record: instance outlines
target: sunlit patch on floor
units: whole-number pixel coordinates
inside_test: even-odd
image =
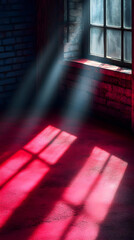
[[[16,208],[20,206],[22,202],[26,199],[28,195],[37,185],[45,175],[48,171],[50,169],[38,160],[34,160],[34,162],[30,163],[27,167],[27,168],[22,171],[13,179],[0,191],[0,200],[1,198],[0,209],[1,214],[0,223],[0,227],[4,226],[5,223],[11,215],[12,215]]]
[[[116,193],[123,177],[127,167],[127,163],[121,159],[112,155],[112,157],[109,153],[98,147],[94,147],[84,166],[82,168],[66,189],[61,197],[60,201],[58,201],[53,209],[49,215],[45,219],[44,217],[43,223],[39,225],[30,238],[30,240],[33,240],[37,238],[41,239],[41,238],[61,240],[82,240],[80,239],[89,240],[95,240],[99,234],[100,227],[102,223],[106,217],[109,211]]]
[[[3,184],[16,174],[18,170],[22,167],[27,163],[29,162],[29,161],[32,157],[32,155],[31,154],[24,151],[24,150],[20,150],[4,162],[3,163],[0,168],[0,187]]]
[[[55,164],[57,161],[65,152],[76,139],[76,137],[70,134],[63,131],[64,132],[61,132],[57,138],[53,141],[51,145],[50,145],[43,151],[39,154],[39,157],[44,160],[50,164]]]
[[[33,139],[29,143],[24,146],[24,150],[25,149],[31,152],[32,153],[36,154],[38,153],[52,141],[60,131],[60,129],[58,129],[52,126],[49,126],[47,127]]]
[[[0,222],[0,227],[2,228],[16,210],[23,202],[40,182],[51,169],[47,164],[55,164],[77,138],[77,137],[52,126],[48,126],[32,140],[24,146],[23,150],[20,150],[8,159],[1,165],[0,174],[1,174],[0,181],[1,186],[0,195],[0,211],[1,215]]]
[[[63,198],[70,203],[76,205],[81,204],[87,195],[87,194],[94,185],[100,176],[100,172],[101,172],[104,166],[110,155],[110,154],[101,149],[95,146],[90,155],[82,169],[81,169],[77,175],[73,180],[70,185],[64,193]]]

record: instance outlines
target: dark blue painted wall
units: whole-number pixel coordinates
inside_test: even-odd
[[[31,64],[35,61],[36,49],[35,39],[36,33],[36,21],[35,0],[0,0],[0,109],[2,109],[9,105],[12,98],[15,92],[19,87],[20,83],[22,82],[27,71]]]

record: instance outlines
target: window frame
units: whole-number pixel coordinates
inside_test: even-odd
[[[123,25],[123,14],[124,16],[123,9],[123,0],[121,0],[121,27],[118,27],[106,26],[106,0],[104,0],[104,26],[96,25],[90,23],[90,0],[85,0],[86,11],[86,15],[85,13],[85,9],[83,7],[83,18],[84,34],[84,39],[82,45],[82,57],[86,58],[90,60],[98,61],[103,63],[108,64],[116,65],[120,67],[132,68],[132,63],[126,62],[123,60],[124,54],[124,39],[123,41],[125,31],[131,32],[132,38],[133,39],[133,20],[132,23],[132,27],[130,28],[124,28]],[[117,30],[121,31],[121,60],[116,60],[111,58],[107,58],[106,55],[106,30],[108,29],[113,30]],[[104,57],[101,57],[90,54],[90,28],[92,27],[96,27],[103,28],[104,30]],[[131,10],[133,14],[133,0],[132,1],[132,8]],[[132,42],[132,48],[133,46],[133,41]],[[133,15],[132,13],[132,17],[133,19]],[[132,58],[133,60],[133,55]]]

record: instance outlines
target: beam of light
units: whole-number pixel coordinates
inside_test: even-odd
[[[72,83],[72,89],[67,86],[68,87],[68,91],[70,91],[67,101],[67,106],[63,113],[63,119],[61,125],[63,127],[68,125],[68,120],[72,119],[72,122],[74,122],[74,125],[76,129],[79,129],[84,119],[86,118],[87,114],[89,115],[92,109],[94,95],[96,90],[97,84],[98,81],[98,85],[101,80],[101,75],[96,71],[97,72],[93,71],[91,72],[92,78],[98,80],[93,82],[90,76],[88,77],[85,75],[86,71],[83,67],[83,69],[79,69],[79,72],[77,78],[75,79],[76,76],[74,74],[74,80]]]
[[[57,202],[53,210],[43,221],[43,223],[38,226],[33,233],[32,236],[29,237],[29,240],[42,239],[50,239],[59,240],[66,228],[70,223],[72,219],[73,215],[73,211],[71,207],[67,205],[63,200]],[[59,220],[60,218],[60,222]]]
[[[41,78],[49,65],[49,59],[52,59],[52,56],[55,55],[55,50],[57,47],[57,41],[58,37],[57,36],[58,30],[56,30],[50,42],[44,48],[44,49],[38,57],[36,63],[32,66],[20,87],[16,93],[14,98],[7,111],[5,115],[6,117],[10,114],[8,113],[16,112],[17,116],[16,115],[16,120],[21,114],[21,112],[22,108],[25,104],[34,87],[37,87],[38,83],[36,83],[36,79],[38,74],[40,79]],[[35,103],[36,109],[32,106],[31,112],[36,113],[38,113],[38,116],[42,114],[44,110],[46,113],[45,107],[46,105],[46,108],[49,108],[49,104],[45,101],[49,101],[52,96],[54,92],[53,88],[54,89],[56,85],[56,81],[53,81],[54,84],[52,84],[46,88],[46,92],[51,92],[50,89],[52,90],[52,95],[49,95],[49,97],[47,93],[45,99],[47,100],[42,99],[44,95],[44,91],[42,89],[42,92],[38,94]],[[60,72],[62,72],[56,63],[59,61],[57,60],[56,60],[54,65],[51,66],[51,74],[52,72],[54,77],[56,72],[56,76],[60,75]],[[71,38],[71,43],[75,39],[78,31],[78,29],[76,29],[73,34]],[[5,129],[7,132],[10,127],[9,122],[6,129],[6,126]],[[29,119],[24,122],[24,125],[27,125],[29,123]],[[42,103],[38,100],[38,96],[40,96],[40,100],[44,101]],[[60,57],[56,58],[61,60],[61,55],[64,55],[61,52]],[[38,66],[38,73],[36,74],[36,66]],[[36,111],[38,107],[38,105],[40,110]],[[36,118],[35,122],[39,121]],[[57,73],[54,69],[56,69],[57,67]],[[21,132],[17,134],[22,134],[22,132]],[[15,112],[14,110],[17,108]],[[52,85],[54,86],[51,88]]]
[[[46,45],[42,51],[38,56],[35,63],[34,62],[28,71],[25,75],[22,82],[11,103],[5,114],[6,117],[11,114],[13,113],[17,114],[15,115],[16,119],[21,114],[23,106],[25,106],[28,100],[30,95],[34,90],[35,93],[35,89],[37,86],[37,66],[38,68],[38,73],[40,77],[46,69],[47,70],[48,63],[50,58],[53,54],[53,52],[55,48],[55,41],[57,37],[56,34],[55,34],[52,40]]]
[[[0,192],[0,215],[1,213],[0,222],[0,227],[2,228],[11,215],[12,215],[16,208],[20,206],[22,202],[26,199],[29,194],[41,180],[45,175],[48,172],[49,168],[43,163],[41,163],[37,158],[36,160],[27,166],[28,167],[21,172],[3,188]]]
[[[60,129],[58,129],[50,125],[46,128],[33,139],[27,144],[24,147],[24,149],[30,151],[32,153],[36,154],[38,153],[52,141],[60,131]]]
[[[39,118],[43,115],[47,113],[51,104],[54,99],[54,96],[60,83],[60,80],[65,72],[64,71],[63,65],[61,64],[61,60],[63,53],[62,54],[60,50],[57,57],[54,57],[57,46],[57,33],[56,35],[55,33],[53,38],[50,42],[44,49],[41,54],[36,61],[38,70],[36,75],[35,68],[36,70],[36,64],[31,67],[31,69],[28,74],[24,81],[24,82],[17,92],[11,104],[10,108],[7,112],[6,116],[8,116],[8,113],[13,111],[14,112],[15,107],[17,104],[17,115],[18,117],[21,113],[22,106],[24,106],[31,92],[31,88],[33,92],[33,85],[37,87],[36,82],[34,85],[33,83],[37,77],[37,74],[43,83],[40,89],[36,94],[35,100],[33,102],[29,110],[30,115],[38,116],[37,117],[37,118],[33,120],[35,124],[39,122]],[[31,121],[28,116],[25,121],[24,120],[23,126],[28,126]],[[75,37],[78,31],[78,29],[76,29],[71,40],[72,42]],[[17,135],[22,135],[24,131],[20,131]],[[32,129],[28,130],[27,135],[31,133]],[[49,63],[50,62],[50,67],[48,72],[48,69]],[[10,124],[7,125],[8,129],[10,128]],[[50,59],[52,60],[53,57],[53,62],[48,60]],[[42,76],[46,76],[45,78]]]
[[[68,120],[71,116],[72,119],[75,123],[75,127],[78,131],[83,121],[87,116],[87,114],[89,115],[92,108],[93,98],[94,91],[96,86],[94,86],[96,85],[91,83],[92,81],[90,77],[85,77],[85,71],[87,70],[81,69],[77,78],[78,79],[74,79],[74,84],[73,89],[74,90],[70,91],[70,95],[67,100],[68,104],[67,108],[64,112],[63,122],[62,123],[63,127],[68,125]],[[89,2],[88,0],[85,0],[83,4],[83,22],[82,20],[83,28],[80,35],[79,33],[79,42],[82,43],[85,39],[85,35],[87,35],[88,28],[87,19],[88,18],[87,11],[88,6]],[[76,28],[71,37],[70,38],[69,43],[65,44],[65,49],[67,48],[69,44],[73,43],[77,38],[77,34],[80,30],[79,29],[80,23],[76,24]],[[101,81],[101,77],[99,73],[94,71],[94,73],[92,70],[91,74],[93,79],[97,79],[99,84],[99,81]]]
[[[83,200],[94,183],[100,174],[100,173],[104,166],[110,155],[110,154],[103,150],[95,146],[85,164],[73,181],[71,183],[63,195],[63,199],[71,204],[76,205],[82,204]]]
[[[53,35],[53,37],[49,42],[44,48],[37,58],[35,63],[33,63],[31,67],[25,75],[22,82],[19,87],[14,96],[9,107],[7,109],[2,119],[3,119],[4,125],[4,131],[7,133],[12,126],[12,123],[17,122],[17,121],[22,114],[23,111],[26,106],[26,105],[29,100],[29,99],[31,95],[33,100],[33,95],[37,94],[37,88],[39,84],[37,81],[37,78],[42,78],[47,71],[48,73],[48,66],[51,65],[52,59],[54,55],[57,48],[57,43],[56,38],[57,40],[57,34],[58,30],[57,29]],[[23,125],[27,126],[31,121],[31,119],[29,119],[29,113],[27,114],[27,118],[24,122]],[[31,107],[31,111],[36,112],[33,107],[33,106],[29,107],[29,112]],[[5,121],[10,115],[10,121]],[[36,125],[36,122],[39,122],[39,119],[34,120]],[[20,135],[24,133],[21,131],[17,134]],[[29,134],[33,130],[29,129]]]
[[[27,117],[25,119],[23,123],[22,130],[19,131],[17,135],[17,136],[25,134],[23,132],[24,127],[29,126],[31,122],[31,115],[32,117],[32,124],[35,125],[39,124],[39,122],[42,116],[45,117],[48,112],[52,102],[53,101],[58,88],[60,83],[60,80],[64,73],[64,69],[62,64],[61,63],[61,54],[60,52],[58,56],[56,59],[53,63],[47,75],[43,80],[42,78],[42,85],[38,91],[38,92],[36,95],[35,99],[34,99],[30,109],[29,108],[29,113]],[[31,129],[33,128],[29,128],[27,131],[27,136],[30,135],[33,130]]]
[[[58,85],[59,87],[60,80],[64,72],[63,70],[63,66],[61,63],[61,59],[60,54],[56,59],[52,66],[51,67],[48,75],[47,78],[43,79],[43,83],[35,101],[31,110],[31,113],[39,117],[47,113],[57,91]]]
[[[52,65],[51,66],[48,75],[45,77],[46,78],[41,80],[43,83],[39,92],[38,93],[34,103],[31,109],[31,113],[39,117],[43,115],[44,114],[46,114],[49,109],[51,104],[54,99],[54,96],[60,83],[61,78],[62,78],[65,73],[65,69],[64,69],[62,64],[61,63],[62,58],[63,54],[61,50],[60,50],[57,56],[54,60]],[[75,29],[73,34],[70,39],[70,43],[72,43],[75,39],[78,34],[79,30],[79,25],[77,25],[76,29]],[[81,39],[81,34],[80,37]]]
[[[32,157],[32,155],[22,150],[20,150],[12,156],[1,165],[0,170],[0,187],[3,184],[9,179],[16,173],[17,173],[19,169],[25,165],[25,164],[29,162]]]
[[[77,127],[77,125],[80,129],[80,126],[85,117],[86,117],[87,111],[88,109],[88,113],[90,111],[92,104],[92,94],[94,87],[92,86],[91,94],[90,92],[90,88],[88,82],[90,79],[85,78],[81,76],[80,76],[76,79],[76,83],[74,83],[73,89],[70,93],[70,95],[67,100],[68,104],[67,108],[64,111],[63,124],[62,122],[63,127],[67,125],[68,123],[68,119],[73,118],[71,119],[75,121],[75,127]],[[81,70],[80,74],[82,75],[83,74],[84,76],[84,70]]]
[[[68,133],[63,131],[64,132],[61,132],[57,138],[53,141],[51,145],[50,145],[43,151],[39,154],[39,157],[44,160],[46,160],[44,161],[50,164],[55,164],[60,157],[65,153],[70,146],[77,138],[77,137]]]

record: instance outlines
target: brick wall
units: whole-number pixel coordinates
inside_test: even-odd
[[[9,104],[12,98],[12,97],[17,89],[18,89],[19,85],[23,80],[27,70],[32,62],[34,61],[35,57],[35,16],[35,4],[34,0],[0,0],[0,107],[1,109]]]
[[[78,104],[83,103],[80,110],[83,111],[86,105],[86,114],[88,115],[92,113],[98,114],[102,117],[114,120],[118,120],[118,124],[123,123],[127,123],[130,127],[131,120],[132,98],[132,81],[129,75],[126,79],[124,74],[118,76],[118,73],[110,75],[110,72],[105,73],[101,73],[99,68],[91,67],[86,67],[86,69],[82,69],[85,67],[79,65],[65,62],[64,67],[67,72],[62,81],[61,86],[62,100],[64,99],[65,104],[69,106],[77,109],[77,106],[72,106],[78,103],[72,100],[74,100],[72,96],[77,92],[77,97],[78,95],[80,100]]]
[[[67,59],[72,59],[80,56],[81,41],[82,25],[82,0],[68,0],[68,14],[66,10],[67,8],[67,0],[65,0],[64,9],[65,7],[64,16],[64,58]],[[68,20],[68,24],[67,22]]]

